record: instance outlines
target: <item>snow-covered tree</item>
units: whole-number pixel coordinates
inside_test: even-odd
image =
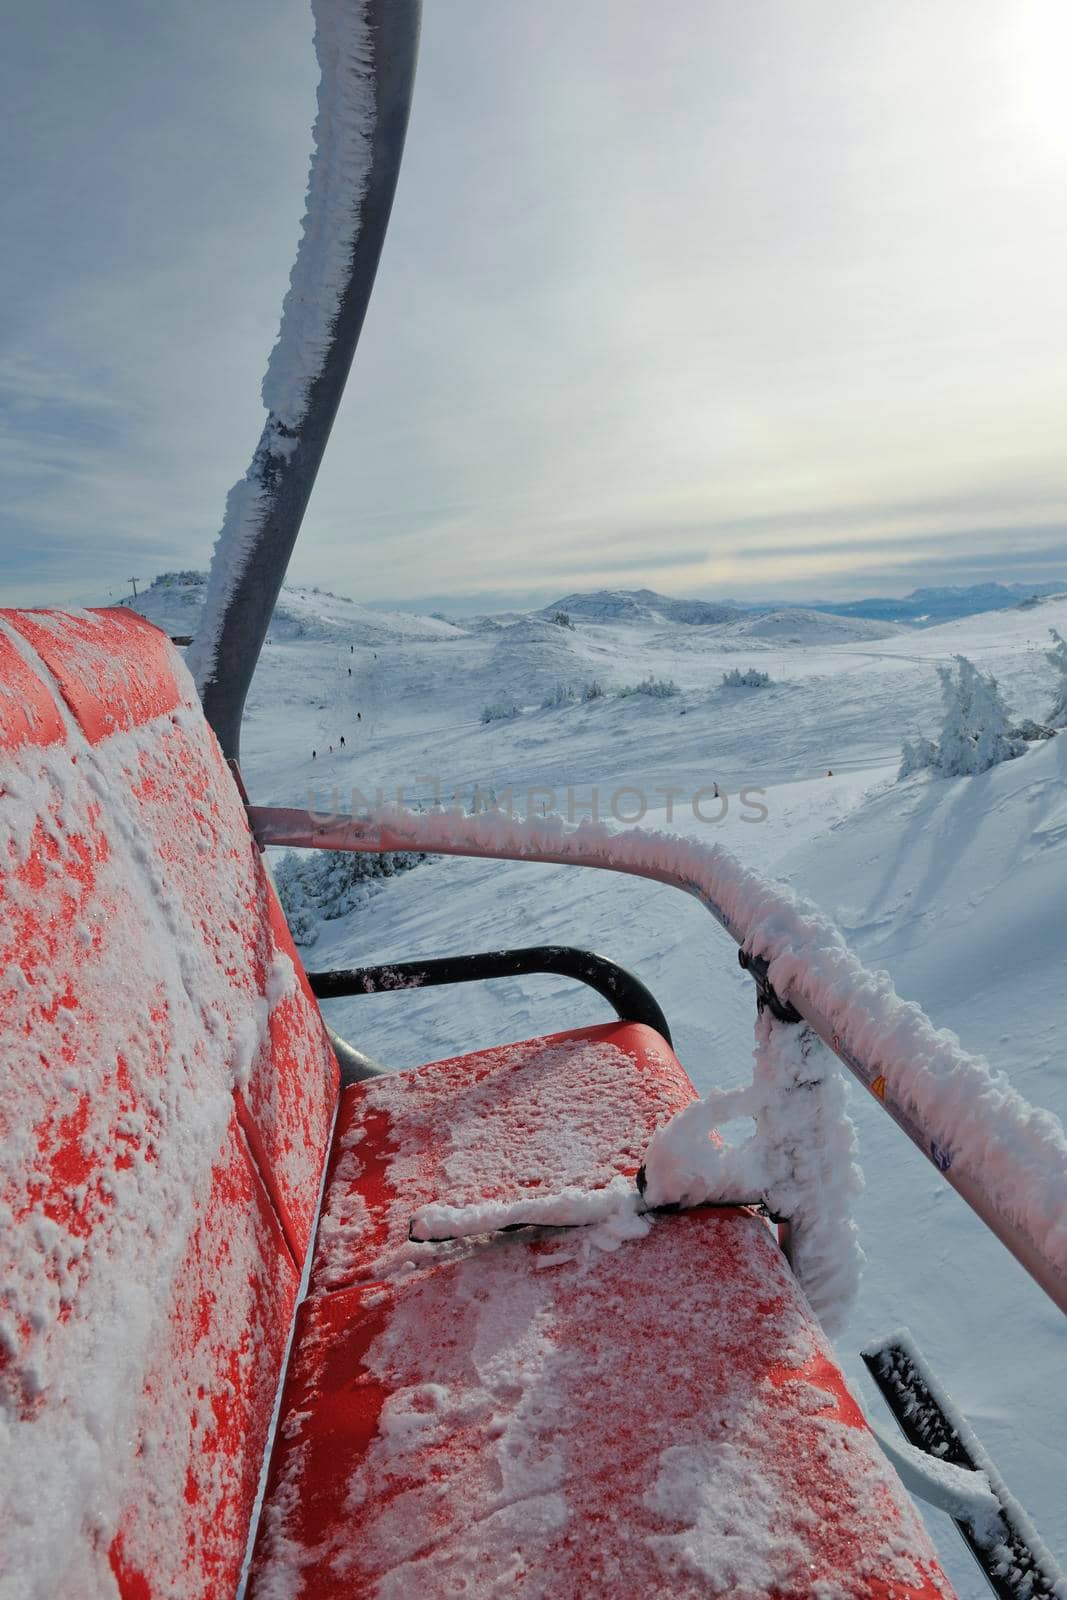
[[[754,668],[742,669],[735,668],[723,673],[722,682],[724,687],[732,687],[759,688],[769,686],[772,681],[769,674]]]
[[[497,721],[512,720],[522,715],[522,708],[512,698],[505,698],[488,704],[483,708],[480,721],[485,724]]]
[[[315,944],[322,922],[341,918],[361,903],[373,889],[374,881],[391,877],[408,870],[426,859],[425,854],[403,852],[359,853],[312,851],[302,855],[289,850],[274,868],[275,884],[295,942],[301,946]]]
[[[1049,725],[1054,728],[1067,727],[1067,643],[1055,628],[1050,628],[1049,632],[1054,642],[1053,648],[1046,652],[1046,658],[1058,673],[1058,681],[1054,703],[1047,720]]]
[[[1009,714],[994,676],[981,674],[968,658],[957,654],[955,672],[949,667],[938,667],[944,706],[944,713],[935,766],[941,775],[950,777],[976,774],[1023,753],[1025,743],[1013,733]]]
[[[619,696],[624,698],[634,695],[639,695],[657,699],[664,699],[677,696],[681,691],[673,679],[657,678],[650,672],[646,677],[633,685],[620,687],[617,692]]]
[[[1025,742],[1013,727],[1010,713],[1000,692],[996,678],[991,675],[983,675],[974,668],[975,678],[971,700],[971,716],[975,739],[973,771],[985,771],[1005,760],[1013,759],[1024,753]]]
[[[977,774],[1023,753],[1027,745],[1021,727],[1014,726],[994,676],[982,674],[967,657],[955,656],[955,668],[938,666],[944,712],[938,743],[923,737],[903,743],[898,780],[928,768],[945,778]]]
[[[938,749],[936,744],[924,736],[920,736],[914,742],[906,740],[902,747],[900,768],[898,774],[898,782],[918,771],[935,768],[938,762]]]
[[[976,670],[967,658],[957,657],[958,672],[947,666],[938,666],[937,673],[940,681],[944,713],[938,746],[938,754],[934,767],[944,775],[957,776],[971,772],[974,741],[970,725],[971,689]]]

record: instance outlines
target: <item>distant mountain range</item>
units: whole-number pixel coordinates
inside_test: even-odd
[[[536,614],[548,618],[559,612],[588,621],[668,621],[694,625],[722,625],[755,613],[813,612],[908,626],[929,626],[975,614],[1008,608],[1067,591],[1067,581],[1027,585],[991,583],[967,586],[924,587],[899,598],[872,597],[855,601],[807,601],[800,605],[783,600],[760,602],[729,601],[721,602],[671,598],[649,590],[599,590],[568,594]]]
[[[991,583],[961,587],[925,587],[900,598],[873,597],[856,601],[809,601],[799,604],[779,600],[711,602],[697,598],[673,598],[645,588],[637,590],[606,589],[569,593],[542,609],[477,616],[420,615],[414,608],[389,612],[314,588],[285,585],[275,611],[271,632],[279,639],[358,636],[366,644],[451,637],[525,627],[540,629],[564,616],[572,623],[622,623],[722,628],[726,633],[798,642],[803,639],[876,638],[901,628],[926,627],[979,613],[1040,603],[1043,598],[1067,592],[1067,582],[1046,582],[1032,585]],[[195,570],[159,574],[133,605],[171,633],[195,634],[204,600],[206,575]],[[853,620],[852,630],[832,626],[837,618]],[[819,631],[817,618],[826,618],[827,627]]]
[[[1049,596],[1067,592],[1067,582],[1059,581],[1027,585],[1016,583],[1004,585],[995,582],[977,585],[918,588],[905,597],[890,599],[874,597],[853,602],[813,602],[808,608],[840,616],[851,616],[923,626],[929,626],[979,613],[1004,609]]]

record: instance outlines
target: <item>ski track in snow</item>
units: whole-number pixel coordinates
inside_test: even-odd
[[[580,620],[572,632],[533,617],[495,628],[387,615],[306,591],[286,591],[251,691],[243,744],[246,782],[257,803],[328,806],[334,785],[347,808],[353,786],[367,799],[431,800],[434,790],[512,789],[521,810],[530,785],[552,790],[565,810],[569,783],[582,818],[595,785],[602,803],[624,784],[644,791],[649,807],[641,822],[719,844],[816,901],[867,965],[888,970],[898,991],[1006,1073],[1022,1096],[1067,1118],[1062,971],[1067,942],[1062,906],[1067,864],[1067,739],[1059,739],[976,779],[893,782],[902,739],[938,730],[941,702],[934,667],[960,651],[997,676],[1013,713],[1041,720],[1052,702],[1053,677],[1044,659],[1050,625],[1067,633],[1067,600],[897,634],[795,644],[726,628]],[[869,1098],[851,1092],[867,1189],[855,1206],[868,1263],[853,1316],[836,1343],[849,1378],[873,1414],[880,1412],[856,1352],[867,1341],[905,1321],[1059,1561],[1067,1564],[1067,1398],[1062,1385],[1067,1323]],[[560,867],[441,858],[390,882],[345,920],[325,923],[307,965],[323,967],[552,941],[594,947],[635,970],[664,1005],[681,1059],[700,1090],[746,1083],[751,1065],[755,997],[729,942],[698,904],[659,884]],[[568,981],[548,976],[331,1003],[329,1020],[363,1049],[399,1067],[607,1017],[606,1004]],[[675,698],[613,697],[540,709],[557,684],[633,685],[650,673],[678,683]],[[961,1600],[986,1594],[945,1516],[928,1517]],[[687,797],[717,780],[732,799],[725,822],[702,824],[685,801],[654,793],[672,786]],[[187,633],[195,596],[150,591],[143,608],[155,620]],[[721,690],[722,671],[753,664],[776,680],[768,690]],[[736,796],[744,783],[764,790],[765,822],[745,821]],[[515,720],[482,725],[482,707],[511,696],[524,710]]]

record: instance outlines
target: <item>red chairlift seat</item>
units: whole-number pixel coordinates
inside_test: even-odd
[[[872,1437],[766,1223],[749,1210],[697,1210],[657,1219],[646,1237],[603,1251],[581,1230],[503,1232],[439,1245],[411,1245],[407,1226],[417,1205],[533,1195],[634,1174],[651,1131],[695,1093],[668,1045],[648,1027],[613,1023],[515,1044],[340,1088],[336,1060],[232,781],[179,659],[163,635],[129,612],[0,612],[0,968],[7,1044],[0,1118],[0,1402],[5,1450],[0,1567],[28,1595],[212,1598],[237,1591],[266,1451],[271,1457],[247,1590],[254,1597],[614,1596],[625,1590],[683,1597],[930,1597],[949,1593],[921,1524]]]

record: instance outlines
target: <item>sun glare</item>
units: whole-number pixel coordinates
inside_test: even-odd
[[[1067,0],[1023,0],[1016,12],[1012,36],[1013,74],[1021,117],[1032,129],[1040,143],[1049,150],[1067,159]]]

